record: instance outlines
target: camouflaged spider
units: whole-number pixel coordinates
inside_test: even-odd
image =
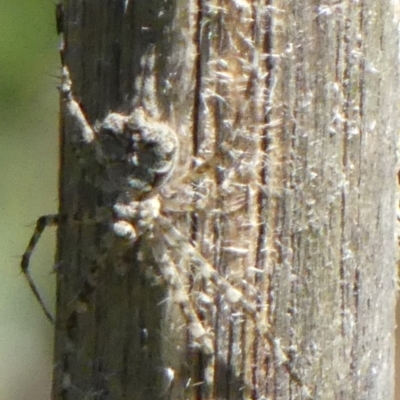
[[[272,335],[258,305],[249,293],[254,292],[248,283],[241,281],[249,289],[246,296],[218,272],[172,224],[170,220],[162,214],[159,190],[171,177],[178,162],[179,140],[175,132],[166,123],[160,122],[156,113],[149,112],[146,106],[136,107],[131,114],[109,113],[103,121],[92,126],[88,122],[81,108],[73,98],[68,70],[65,66],[60,90],[66,111],[66,116],[74,121],[78,132],[78,145],[94,160],[96,185],[108,193],[112,193],[115,200],[110,210],[111,214],[108,240],[106,250],[118,255],[122,254],[137,243],[146,243],[146,247],[151,249],[162,279],[171,294],[171,299],[180,309],[186,323],[188,332],[194,344],[200,347],[204,354],[213,354],[215,350],[213,336],[200,318],[201,308],[201,301],[197,301],[190,295],[186,285],[190,271],[174,260],[184,255],[189,262],[190,268],[203,280],[214,295],[218,294],[225,304],[235,307],[252,320],[259,335],[265,338],[272,352],[291,377],[299,386],[303,387],[301,379],[292,368],[289,357],[282,348],[279,340]],[[38,219],[36,227],[22,258],[21,267],[31,289],[49,320],[53,322],[53,317],[43,300],[29,270],[31,256],[44,229],[48,226],[57,225],[61,222],[68,222],[68,217],[60,215],[45,215]],[[88,278],[85,286],[91,286],[91,291],[96,290],[96,279]]]
[[[197,305],[190,297],[184,282],[188,272],[181,266],[173,262],[170,253],[186,254],[198,275],[213,285],[229,304],[235,304],[255,320],[257,316],[256,304],[246,300],[243,294],[218,273],[171,223],[160,211],[159,188],[169,180],[177,163],[179,151],[179,141],[175,132],[166,124],[158,121],[143,107],[138,107],[130,114],[109,113],[102,122],[91,126],[88,122],[82,110],[73,97],[68,69],[64,67],[62,84],[60,89],[67,117],[72,119],[79,133],[78,143],[95,159],[97,184],[105,191],[113,193],[115,200],[112,209],[112,221],[110,228],[113,238],[114,251],[125,250],[136,243],[139,238],[151,248],[160,270],[160,275],[172,294],[173,301],[179,306],[186,321],[189,333],[195,342],[207,353],[213,353],[212,335],[206,331],[198,315]],[[29,268],[31,256],[42,233],[47,226],[57,225],[66,218],[59,215],[47,215],[39,218],[34,232],[22,258],[21,267],[34,294],[49,320],[53,321],[53,317],[46,306],[30,274]]]

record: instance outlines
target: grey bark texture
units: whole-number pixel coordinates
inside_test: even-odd
[[[63,30],[62,63],[71,71],[72,91],[91,125],[104,119],[110,111],[128,114],[134,110],[137,97],[146,97],[155,81],[155,102],[147,101],[179,137],[181,155],[173,177],[156,195],[161,203],[163,226],[140,238],[124,253],[115,248],[109,225],[113,217],[99,218],[111,211],[115,200],[93,177],[95,168],[80,149],[79,134],[61,101],[60,215],[72,216],[59,226],[57,259],[58,273],[53,400],[108,399],[282,399],[393,399],[394,373],[396,146],[399,119],[398,38],[389,1],[338,2],[233,0],[124,0],[64,0],[58,8],[59,28]],[[186,295],[205,333],[197,334],[184,310]],[[208,279],[204,271],[211,265],[222,279]],[[146,73],[143,62],[154,54],[154,69]],[[171,237],[166,220],[183,235]],[[232,287],[243,293],[239,301],[232,293]],[[165,279],[168,269],[179,276]]]

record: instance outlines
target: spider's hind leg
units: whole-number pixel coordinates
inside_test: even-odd
[[[212,334],[205,329],[193,305],[193,301],[190,299],[188,290],[185,283],[185,278],[181,276],[182,272],[178,269],[173,260],[169,255],[167,249],[156,249],[160,246],[155,246],[153,252],[158,264],[160,265],[160,271],[161,275],[171,292],[173,302],[179,306],[183,315],[188,328],[188,334],[192,337],[193,341],[200,345],[204,354],[210,355],[214,353],[214,347]]]
[[[304,384],[297,371],[293,368],[290,354],[284,350],[279,340],[270,332],[268,324],[263,317],[260,309],[256,302],[248,298],[239,290],[234,287],[227,279],[220,275],[217,271],[190,243],[178,230],[169,223],[167,219],[160,217],[160,225],[169,246],[176,249],[190,257],[193,266],[195,266],[199,274],[205,279],[210,281],[215,287],[217,291],[224,295],[227,302],[242,309],[244,314],[250,317],[254,322],[259,335],[266,340],[279,363],[286,371],[293,381],[306,393],[310,392],[309,388]]]
[[[190,243],[179,231],[170,224],[168,220],[164,218],[160,218],[160,225],[168,242],[169,246],[178,249],[182,252],[189,255],[194,265],[202,277],[211,281],[218,289],[222,291],[229,303],[240,305],[246,313],[253,318],[257,317],[258,312],[256,304],[247,300],[242,292],[234,287],[231,283],[219,274],[215,269]]]

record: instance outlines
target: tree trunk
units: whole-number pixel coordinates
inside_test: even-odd
[[[58,235],[58,278],[53,400],[101,399],[391,399],[393,395],[393,345],[395,290],[395,155],[398,114],[397,34],[391,17],[389,1],[343,2],[318,6],[312,1],[176,0],[63,1],[58,8],[58,26],[63,32],[62,61],[69,71],[71,94],[65,70],[61,104],[60,223]],[[132,192],[118,186],[126,175],[110,173],[121,158],[130,163],[132,154],[113,154],[114,141],[102,139],[117,127],[101,122],[112,112],[137,127],[138,109],[144,111],[147,131],[154,127],[168,135],[177,135],[180,149],[173,176]],[[90,146],[84,141],[82,115],[70,105],[75,98],[94,133]],[[127,234],[116,238],[116,225],[137,236],[128,248]],[[128,191],[138,211],[120,216],[129,208]],[[113,156],[99,156],[99,146]]]

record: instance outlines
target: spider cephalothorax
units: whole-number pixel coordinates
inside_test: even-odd
[[[96,137],[98,141],[96,148],[96,157],[99,164],[108,166],[105,170],[106,180],[113,183],[117,191],[127,191],[132,198],[141,198],[146,197],[157,188],[164,184],[171,176],[177,162],[179,143],[175,133],[166,123],[151,121],[143,108],[137,108],[128,116],[122,114],[112,113],[108,115],[96,130]]]
[[[128,115],[110,112],[101,123],[96,123],[93,127],[87,122],[83,112],[78,104],[73,98],[71,90],[71,81],[66,66],[63,71],[63,82],[61,89],[68,116],[81,132],[77,139],[78,146],[86,146],[93,150],[98,169],[91,172],[96,174],[96,181],[100,184],[102,189],[108,192],[123,193],[133,199],[140,199],[148,197],[171,177],[179,157],[179,142],[176,134],[167,124],[156,120],[149,116],[148,112],[142,107],[137,107]]]

